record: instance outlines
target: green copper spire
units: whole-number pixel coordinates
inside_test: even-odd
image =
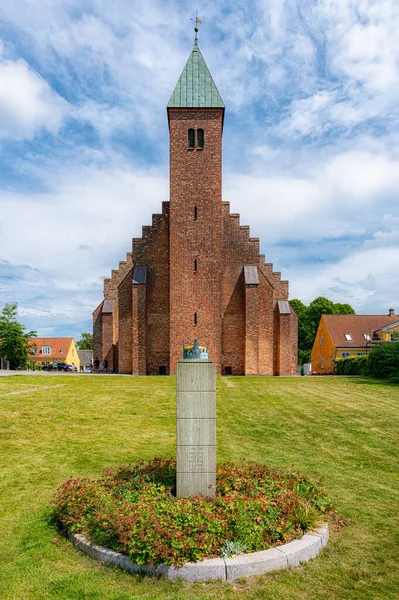
[[[198,46],[198,42],[195,38],[194,47],[190,55],[167,106],[169,108],[225,108],[224,104]]]

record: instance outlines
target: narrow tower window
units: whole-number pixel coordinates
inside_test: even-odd
[[[197,259],[194,259],[194,271],[197,272]]]
[[[194,209],[194,219],[196,222],[197,218],[197,206],[195,206]]]
[[[194,316],[194,325],[197,325],[197,314],[195,311]]]
[[[188,148],[193,149],[195,146],[195,130],[193,129],[189,129],[188,132]]]
[[[204,146],[204,130],[202,129],[198,129],[197,132],[197,148],[198,148],[202,149]]]

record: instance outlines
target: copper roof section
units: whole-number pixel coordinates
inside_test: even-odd
[[[244,274],[245,284],[248,285],[258,285],[259,283],[258,270],[256,266],[245,265],[244,268]]]
[[[135,284],[146,284],[147,278],[147,266],[135,266],[134,268],[133,275],[133,279],[132,283]]]
[[[211,108],[224,108],[224,104],[211,75],[198,46],[197,40],[195,40],[194,46],[167,106],[169,108],[184,108],[193,107],[198,108],[202,107]]]
[[[396,322],[398,318],[397,315],[390,316],[386,315],[328,315],[326,314],[322,316],[330,334],[334,346],[343,348],[348,347],[357,347],[366,346],[367,342],[364,334],[372,335],[374,331]],[[349,334],[353,340],[347,341],[344,334]]]
[[[284,300],[280,300],[279,299],[278,304],[279,313],[283,315],[291,314],[291,311],[290,306],[288,301]]]
[[[112,299],[105,299],[103,303],[102,311],[103,315],[104,313],[108,314],[112,314],[114,309],[114,300]]]

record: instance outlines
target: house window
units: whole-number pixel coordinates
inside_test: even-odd
[[[194,259],[194,272],[197,272],[197,259]]]
[[[197,132],[197,148],[202,149],[203,149],[204,145],[204,130],[202,129],[198,129]]]
[[[324,355],[321,355],[321,369],[324,369],[325,358]]]
[[[74,356],[74,349],[72,349],[72,356]]]
[[[50,355],[51,353],[51,346],[43,346],[42,349],[42,354],[45,355]]]
[[[323,346],[324,344],[324,337],[321,337],[320,340],[320,345]]]
[[[32,354],[36,355],[37,353],[37,347],[36,347],[32,349]]]
[[[352,341],[352,337],[351,334],[347,333],[345,335],[344,333],[346,341]]]
[[[195,145],[195,130],[193,129],[189,129],[188,132],[188,148],[190,149],[194,149]]]
[[[197,323],[197,314],[195,311],[194,316],[194,324],[196,327]]]
[[[363,335],[366,341],[371,341],[371,335],[367,333],[363,334]]]
[[[342,357],[345,358],[349,357],[351,353],[349,352],[342,352]]]
[[[365,352],[357,352],[356,354],[357,356],[361,356],[365,355]]]
[[[196,222],[197,218],[197,206],[195,206],[194,209],[194,219]]]

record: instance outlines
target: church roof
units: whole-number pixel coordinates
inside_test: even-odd
[[[114,307],[114,300],[112,299],[105,299],[103,303],[102,312],[102,313],[111,314],[113,313]]]
[[[139,266],[135,266],[133,272],[133,279],[132,283],[135,284],[146,284],[147,278],[147,267],[146,265],[143,265]]]
[[[198,46],[197,40],[195,40],[194,46],[167,106],[169,108],[225,108],[224,104]]]

